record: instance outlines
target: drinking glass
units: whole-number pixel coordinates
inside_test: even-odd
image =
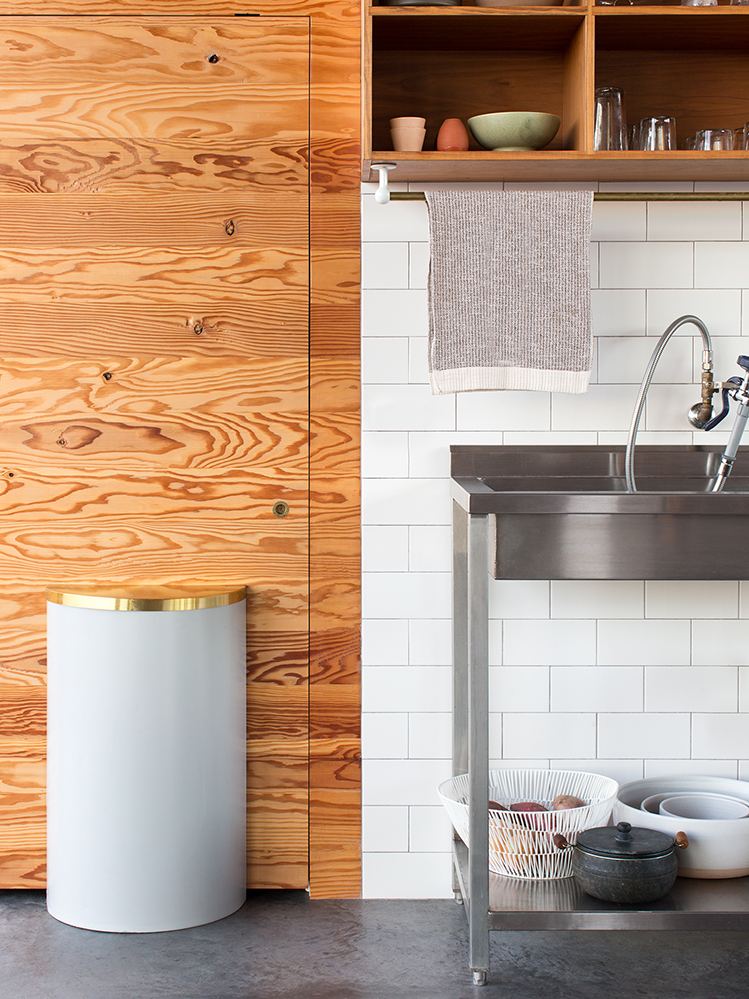
[[[733,146],[733,131],[730,129],[707,129],[697,131],[695,138],[695,149],[702,150],[730,150]]]
[[[730,0],[730,4],[733,5],[749,5],[749,0]]]
[[[684,147],[685,150],[695,150],[695,136],[690,136],[685,140]]]
[[[624,92],[617,88],[608,87],[595,89],[595,115],[594,146],[595,150],[627,150],[626,118],[624,110]]]
[[[692,6],[713,6],[718,4],[718,0],[681,0],[681,5]]]
[[[676,148],[676,121],[674,117],[662,116],[652,116],[640,119],[638,131],[638,148],[642,150],[670,150]]]

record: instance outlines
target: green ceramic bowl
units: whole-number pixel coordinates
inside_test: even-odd
[[[477,142],[485,148],[495,151],[524,151],[541,149],[550,143],[556,135],[561,123],[561,117],[548,113],[516,111],[484,114],[468,118],[468,125]]]

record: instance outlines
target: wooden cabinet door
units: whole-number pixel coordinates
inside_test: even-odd
[[[309,23],[307,17],[31,17],[0,17],[0,449],[0,888],[44,886],[45,648],[44,585],[80,582],[248,585],[248,657],[249,882],[254,887],[305,887],[308,882],[308,203]]]

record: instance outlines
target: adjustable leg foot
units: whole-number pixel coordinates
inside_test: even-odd
[[[478,971],[474,970],[472,973],[472,984],[475,986],[483,986],[487,984],[488,978],[488,971]]]
[[[460,891],[455,889],[454,894],[454,900],[457,904],[462,905],[464,900]]]

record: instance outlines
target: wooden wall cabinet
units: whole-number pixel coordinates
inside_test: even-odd
[[[739,128],[749,121],[749,7],[722,5],[716,7],[648,6],[584,6],[505,8],[371,6],[364,14],[363,178],[375,181],[370,163],[381,161],[396,163],[392,181],[563,181],[567,180],[652,181],[694,180],[749,181],[749,151],[683,151],[684,139],[700,128]],[[434,152],[436,132],[447,117],[468,118],[476,114],[511,110],[545,111],[560,115],[563,123],[552,145],[536,153],[483,151],[473,139],[466,153]],[[674,115],[677,120],[679,149],[665,152],[594,152],[594,90],[605,85],[624,89],[629,124],[649,115]],[[389,135],[389,118],[402,115],[426,116],[427,134],[422,153],[393,153]]]

